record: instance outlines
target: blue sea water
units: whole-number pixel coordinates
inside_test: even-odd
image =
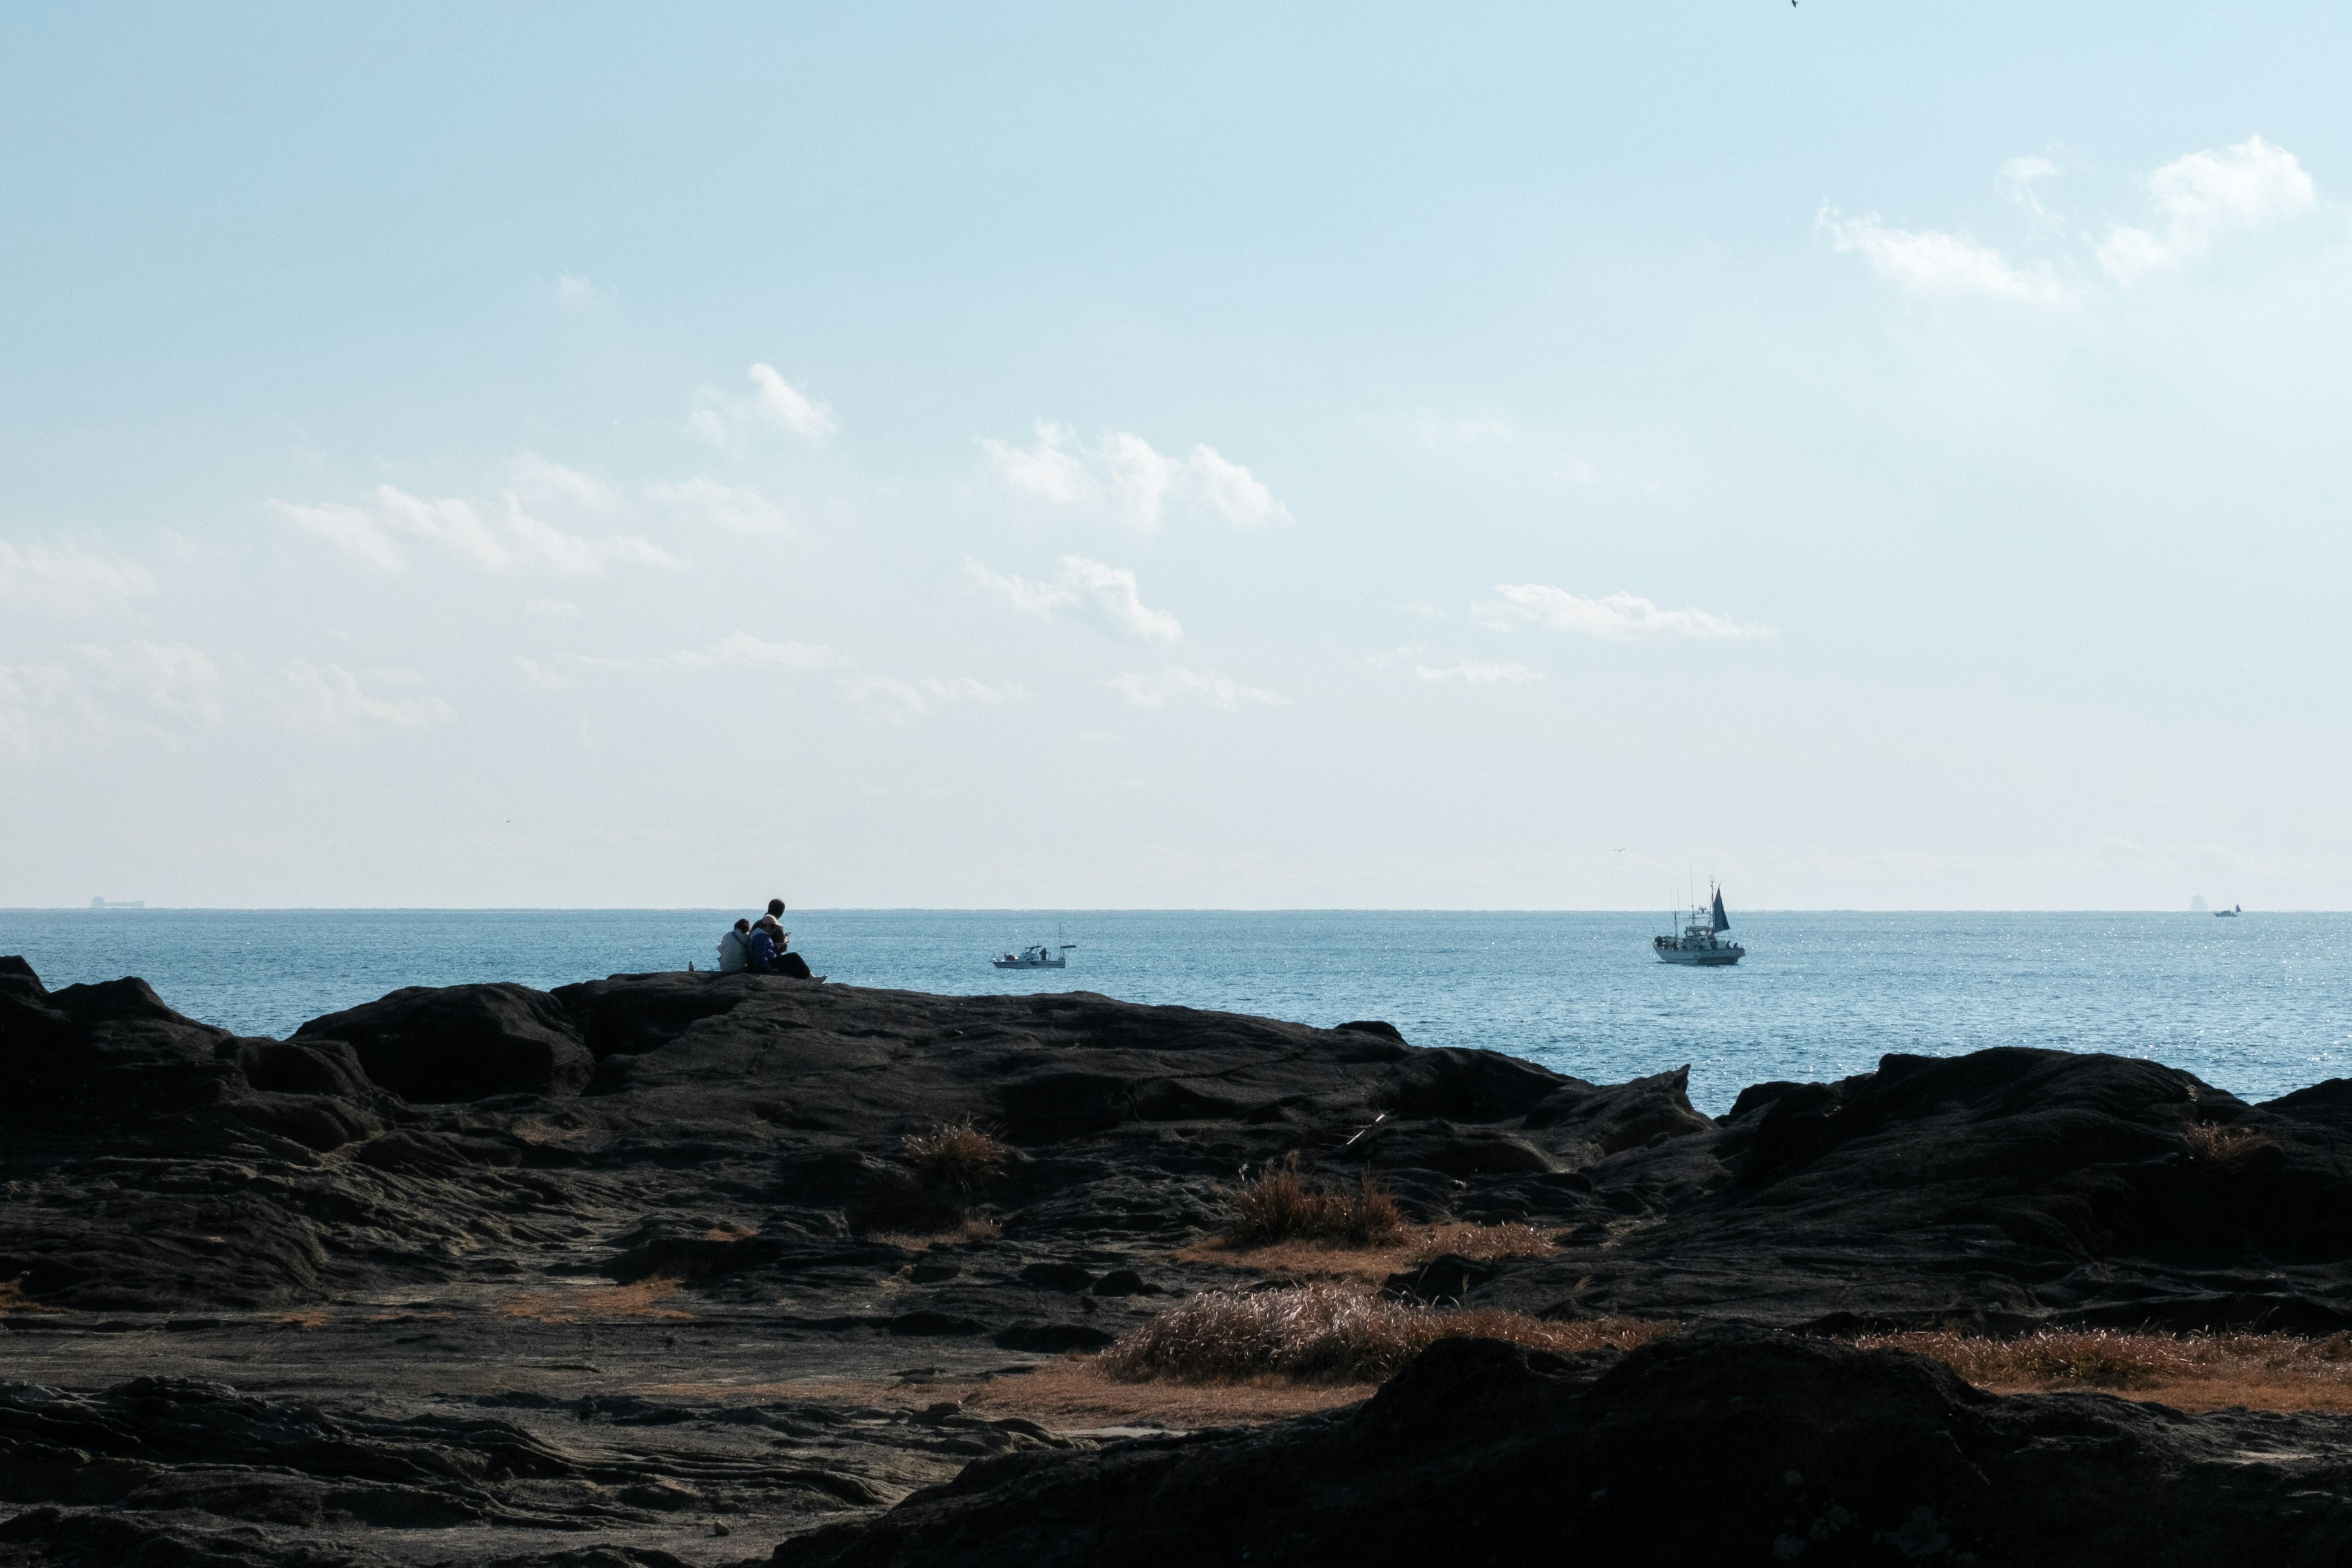
[[[1124,999],[1260,1014],[1318,1024],[1384,1017],[1418,1045],[1489,1047],[1599,1082],[1690,1065],[1693,1101],[1719,1114],[1746,1084],[1770,1079],[1826,1079],[1868,1069],[1889,1050],[1941,1055],[2011,1043],[2155,1058],[2246,1098],[2263,1099],[2352,1070],[2352,915],[1735,912],[1749,957],[1735,969],[1699,971],[1656,963],[1647,947],[1664,917],[1636,913],[794,910],[793,945],[836,983],[968,994],[1087,989]],[[717,937],[734,916],[718,911],[70,910],[0,910],[0,953],[23,953],[51,986],[138,973],[184,1013],[243,1033],[284,1035],[304,1020],[408,985],[510,979],[542,988],[615,973],[710,966]],[[1015,945],[1056,938],[1078,942],[1066,972],[997,972],[987,959]]]

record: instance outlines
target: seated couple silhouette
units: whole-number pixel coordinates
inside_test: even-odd
[[[723,973],[744,971],[786,974],[800,978],[814,978],[802,955],[786,950],[789,933],[781,927],[781,917],[787,907],[779,898],[769,901],[766,912],[755,921],[740,919],[720,938],[718,948],[719,970]]]

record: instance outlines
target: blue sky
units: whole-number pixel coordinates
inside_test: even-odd
[[[2064,908],[2352,904],[2352,840],[2331,798],[2351,756],[2337,605],[2347,575],[2347,35],[2340,7],[1877,7],[1814,1],[1679,7],[1027,9],[407,7],[374,17],[299,7],[14,8],[0,41],[0,807],[11,824],[0,903],[709,905],[783,885],[806,904],[1645,907],[1712,870],[1751,906]]]

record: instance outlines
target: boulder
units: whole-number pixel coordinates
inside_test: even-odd
[[[434,1103],[475,1100],[503,1094],[576,1095],[588,1086],[595,1061],[572,1018],[551,995],[519,984],[495,984],[439,988],[404,987],[375,1002],[311,1020],[296,1031],[292,1044],[346,1043],[374,1083],[413,1102]]]

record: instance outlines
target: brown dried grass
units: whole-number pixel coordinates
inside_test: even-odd
[[[1853,1342],[1861,1348],[1906,1350],[1944,1362],[1969,1383],[2000,1394],[2098,1389],[2196,1411],[2237,1405],[2277,1411],[2352,1411],[2352,1333],[2318,1338],[2275,1333],[2224,1332],[2172,1335],[2103,1330],[2050,1330],[2006,1340],[1937,1330],[1859,1337]]]
[[[869,1233],[867,1240],[909,1251],[922,1251],[935,1246],[995,1239],[1002,1236],[1002,1225],[994,1218],[984,1215],[966,1214],[951,1225],[918,1233],[887,1231]]]
[[[902,1152],[926,1177],[968,1194],[1002,1179],[1008,1162],[1007,1151],[998,1140],[974,1124],[969,1117],[938,1126],[928,1132],[908,1134],[901,1141]]]
[[[2200,1123],[2186,1128],[2182,1140],[2191,1161],[2223,1168],[2235,1167],[2261,1149],[2273,1146],[2273,1141],[2268,1134],[2255,1128]]]
[[[675,1279],[651,1278],[623,1285],[578,1287],[558,1290],[522,1292],[500,1303],[498,1310],[503,1315],[550,1322],[572,1322],[613,1318],[660,1319],[691,1321],[694,1313],[654,1305],[683,1291],[683,1281]]]
[[[23,1282],[26,1276],[21,1274],[14,1279],[0,1281],[0,1313],[16,1312],[49,1312],[62,1310],[37,1301],[24,1292]]]
[[[1379,1384],[1431,1344],[1444,1338],[1491,1338],[1561,1353],[1604,1348],[1628,1349],[1675,1331],[1676,1324],[1621,1319],[1558,1322],[1496,1309],[1444,1310],[1408,1305],[1343,1286],[1318,1283],[1286,1289],[1242,1292],[1209,1291],[1171,1309],[1101,1353],[1091,1364],[1113,1381],[1231,1384],[1266,1380],[1295,1384]]]
[[[1290,1240],[1310,1240],[1364,1247],[1391,1243],[1402,1236],[1405,1219],[1392,1194],[1367,1170],[1355,1189],[1326,1187],[1310,1182],[1303,1173],[1298,1153],[1295,1151],[1238,1188],[1231,1196],[1232,1217],[1223,1237],[1230,1245],[1243,1247]]]
[[[313,1331],[324,1326],[333,1316],[326,1308],[310,1308],[282,1314],[279,1320],[284,1325],[303,1331]]]
[[[1550,1237],[1532,1226],[1513,1222],[1492,1225],[1454,1222],[1423,1227],[1409,1242],[1402,1260],[1409,1267],[1423,1265],[1441,1256],[1453,1255],[1476,1261],[1549,1257],[1559,1249]]]

